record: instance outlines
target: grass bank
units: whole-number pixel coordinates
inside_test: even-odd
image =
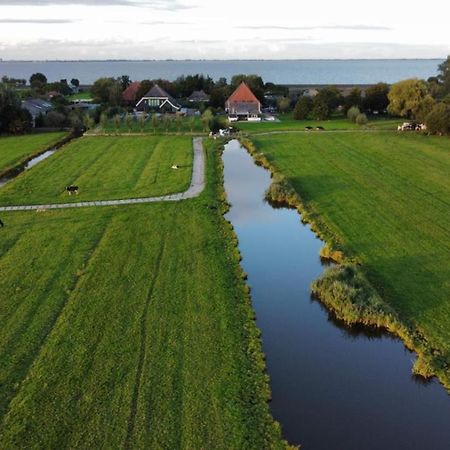
[[[39,133],[20,136],[0,137],[0,177],[4,175],[34,157],[46,150],[51,148],[62,140],[68,134],[65,132],[53,132],[49,133]]]
[[[450,223],[450,179],[450,140],[416,135],[378,134],[356,132],[352,133],[256,136],[245,143],[257,161],[271,170],[274,175],[274,183],[268,193],[272,200],[288,204],[301,212],[303,220],[309,222],[319,237],[327,243],[322,255],[337,260],[343,267],[327,271],[323,278],[313,285],[313,291],[347,323],[359,322],[385,328],[400,336],[408,347],[415,350],[419,357],[414,367],[415,372],[428,376],[435,373],[445,386],[450,390],[450,294],[449,290],[450,230],[445,224]]]
[[[162,448],[273,449],[286,448],[278,426],[271,417],[268,405],[270,394],[260,339],[243,274],[239,264],[240,257],[232,228],[222,215],[227,208],[222,183],[220,152],[218,141],[207,141],[207,188],[198,198],[181,202],[123,207],[5,214],[0,247],[0,309],[2,324],[0,331],[0,448]]]

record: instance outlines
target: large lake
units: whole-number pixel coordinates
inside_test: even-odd
[[[135,80],[162,78],[172,80],[179,76],[200,73],[211,76],[215,80],[223,76],[229,80],[234,74],[247,73],[255,73],[261,75],[265,81],[283,84],[369,84],[381,81],[392,83],[403,79],[415,77],[426,79],[437,74],[437,66],[444,60],[431,60],[276,60],[252,61],[248,60],[212,61],[89,61],[58,62],[50,61],[24,62],[0,61],[0,76],[5,76],[28,79],[35,72],[43,72],[51,82],[64,79],[78,78],[82,84],[90,84],[102,76],[110,76],[115,77],[126,74]]]

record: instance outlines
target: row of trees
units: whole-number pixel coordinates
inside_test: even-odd
[[[15,89],[1,82],[0,87],[0,133],[4,133],[17,134],[26,132],[32,127],[32,118],[29,112],[21,108],[21,100]]]

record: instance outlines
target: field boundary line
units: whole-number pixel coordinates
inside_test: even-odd
[[[28,205],[0,206],[0,212],[23,211],[34,210],[63,209],[89,207],[108,206],[116,206],[136,204],[143,204],[159,202],[171,202],[194,198],[201,194],[205,187],[205,157],[202,137],[195,137],[193,140],[193,168],[191,182],[189,187],[185,192],[152,197],[143,197],[109,200],[86,201],[70,203],[42,204]]]

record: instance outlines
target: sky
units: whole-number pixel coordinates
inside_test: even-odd
[[[377,0],[373,2],[358,0],[325,0],[308,2],[296,0],[228,0],[221,2],[210,0],[0,0],[0,58],[20,60],[137,59],[311,59],[388,58],[443,58],[450,54],[450,2],[441,0],[430,2],[419,1]]]

